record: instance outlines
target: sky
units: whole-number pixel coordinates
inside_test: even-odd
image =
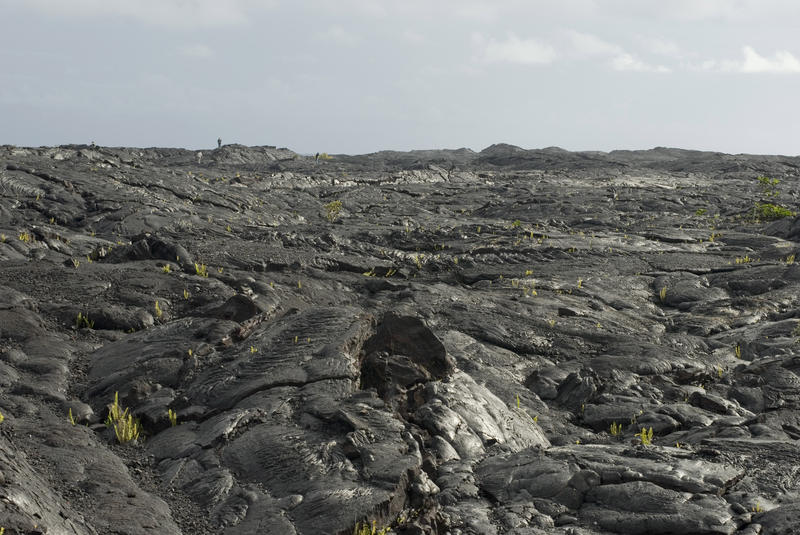
[[[645,149],[660,146],[739,153],[800,155],[800,3],[795,0],[21,0],[0,0],[0,144],[35,146],[93,142],[106,146],[211,148],[220,136],[224,143],[284,146],[301,153],[367,153],[377,151],[468,147],[477,151],[497,142],[529,148],[556,146],[571,150]]]

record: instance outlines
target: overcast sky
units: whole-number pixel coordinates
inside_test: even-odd
[[[530,148],[558,146],[571,150],[637,149],[665,146],[729,152],[800,154],[800,2],[794,0],[173,0],[0,0],[0,144],[41,145],[94,142],[106,146],[214,147],[218,136],[226,143],[285,146],[299,152],[362,153],[385,149],[450,148],[469,147],[477,151],[499,141]]]

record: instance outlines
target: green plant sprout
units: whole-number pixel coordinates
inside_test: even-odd
[[[326,213],[326,219],[331,223],[335,221],[339,217],[342,207],[342,202],[339,200],[334,200],[324,205]]]
[[[81,329],[83,326],[89,329],[93,329],[95,321],[89,320],[88,316],[84,315],[79,311],[76,321],[76,329]]]
[[[207,266],[204,264],[199,264],[195,262],[194,265],[197,276],[206,277],[207,279],[208,275]]]
[[[71,407],[70,406],[68,413],[68,418],[72,426],[74,426],[76,425],[76,421],[73,414]]]
[[[660,290],[659,294],[660,300],[662,303],[665,302],[667,293],[667,287],[665,286]]]
[[[377,524],[374,520],[371,524],[367,522],[361,523],[356,524],[353,531],[353,535],[388,535],[391,531],[390,527],[377,528]]]
[[[762,195],[766,197],[774,197],[778,196],[777,186],[781,181],[778,179],[771,179],[765,176],[758,176],[757,179],[761,188]]]
[[[171,426],[174,427],[177,425],[177,413],[171,409],[168,409],[168,416]]]
[[[110,407],[108,416],[105,422],[106,426],[114,428],[115,434],[117,439],[120,444],[126,444],[139,438],[141,427],[138,419],[134,419],[128,408],[122,409],[119,403],[118,392],[115,392],[114,402]]]
[[[610,432],[612,436],[620,436],[622,432],[622,425],[615,422],[613,422],[610,427]]]
[[[634,436],[639,437],[640,441],[643,446],[648,446],[652,444],[653,436],[653,430],[650,426],[649,430],[642,427],[641,432],[634,435]]]
[[[158,300],[156,300],[155,303],[154,310],[157,318],[160,319],[163,317],[163,311],[160,306]]]

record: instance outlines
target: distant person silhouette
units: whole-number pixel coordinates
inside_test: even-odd
[[[315,156],[315,163],[318,162],[320,154],[319,153],[318,151]]]
[[[196,157],[198,166],[200,163],[201,165],[202,156],[203,158],[203,153],[201,152],[197,152]]]
[[[222,141],[221,138],[218,138],[217,143],[218,141],[218,148],[221,148]]]

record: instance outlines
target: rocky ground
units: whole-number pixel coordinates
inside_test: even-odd
[[[365,522],[401,534],[797,534],[800,523],[800,355],[796,328],[800,317],[799,219],[791,215],[800,195],[800,158],[730,155],[670,149],[584,153],[495,145],[484,150],[390,152],[316,160],[284,149],[230,145],[203,154],[179,149],[118,149],[89,146],[46,148],[0,147],[0,426],[0,526],[8,534],[350,534]]]

